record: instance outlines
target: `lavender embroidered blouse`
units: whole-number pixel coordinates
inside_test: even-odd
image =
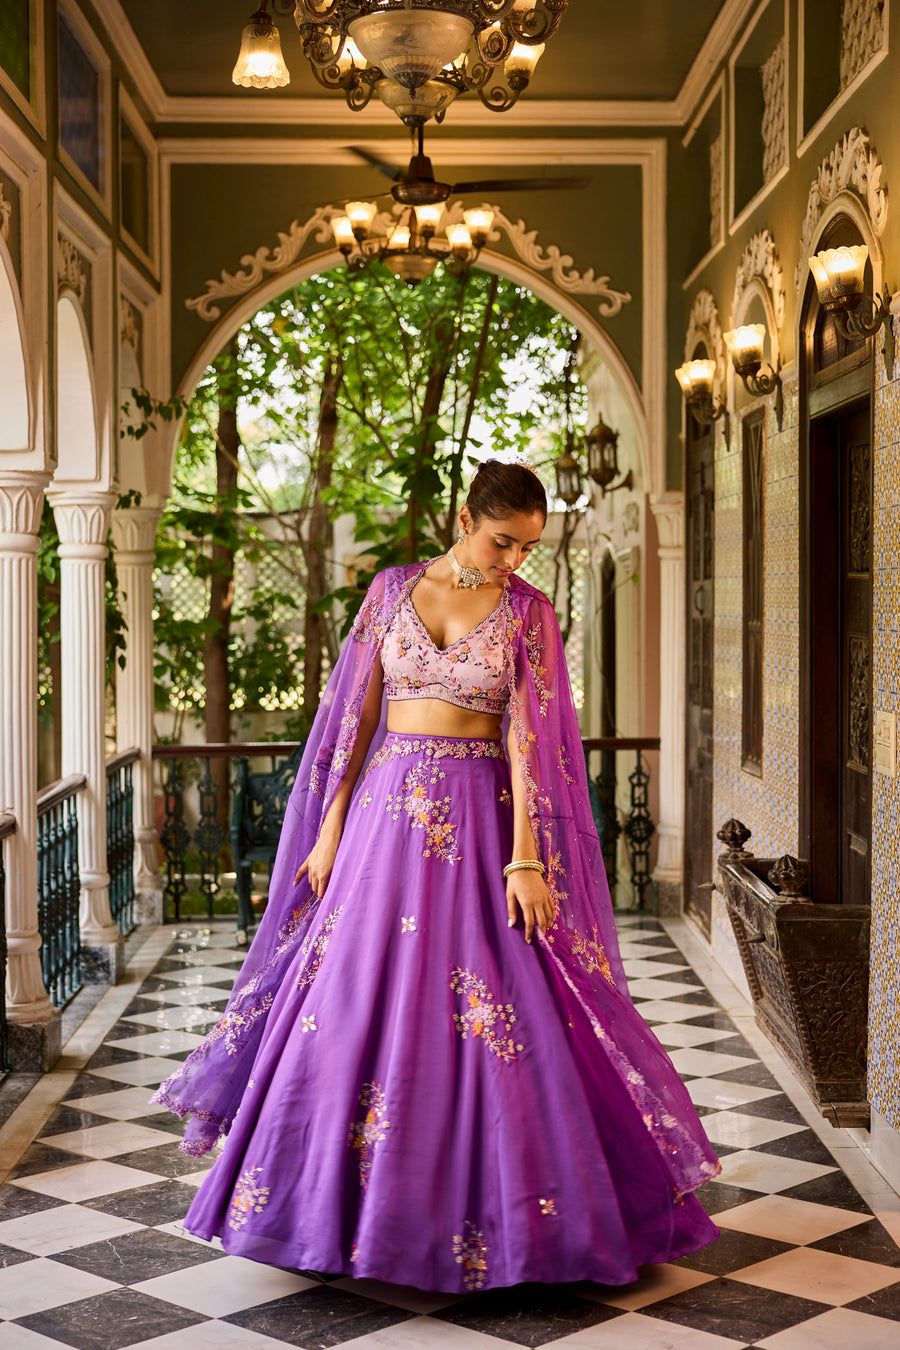
[[[508,706],[510,672],[508,668],[504,596],[494,611],[466,635],[442,649],[437,647],[412,603],[411,594],[407,591],[384,638],[382,650],[385,694],[388,700],[437,699],[471,711],[502,716]]]

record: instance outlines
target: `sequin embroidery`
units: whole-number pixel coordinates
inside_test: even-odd
[[[343,910],[342,905],[329,914],[315,937],[310,934],[303,941],[300,950],[304,959],[303,968],[297,978],[296,985],[300,988],[310,987],[316,977],[322,964],[337,921]]]
[[[451,864],[461,861],[461,855],[456,852],[455,825],[448,820],[452,802],[451,796],[429,797],[429,790],[447,776],[433,763],[416,765],[405,776],[399,793],[386,795],[386,811],[395,822],[403,813],[408,817],[411,828],[424,830],[425,844],[422,853],[423,858],[433,857]]]
[[[517,1018],[512,1004],[499,1004],[476,973],[457,967],[452,972],[449,988],[459,995],[465,1011],[453,1013],[455,1026],[462,1039],[480,1038],[491,1053],[506,1063],[512,1063],[524,1048],[522,1044],[516,1043],[511,1035],[503,1036],[503,1031],[511,1032]]]
[[[415,915],[407,917],[401,917],[401,933],[411,933],[417,931],[416,924],[416,917]]]
[[[386,1118],[385,1094],[374,1081],[363,1085],[358,1101],[362,1117],[350,1124],[349,1146],[357,1151],[360,1180],[363,1189],[367,1188],[374,1155],[385,1138],[390,1125]]]
[[[421,756],[429,760],[439,760],[449,756],[459,760],[482,759],[506,759],[505,751],[501,741],[475,738],[443,738],[437,737],[411,738],[390,734],[370,761],[367,771],[367,775],[389,761],[413,755]]]
[[[573,931],[571,937],[572,949],[584,970],[589,974],[599,971],[610,984],[615,984],[608,957],[602,945],[599,940],[598,927],[593,925],[593,938],[584,936],[577,931]]]
[[[237,1055],[239,1047],[239,1040],[255,1019],[265,1015],[273,1002],[274,995],[270,992],[256,1003],[241,1011],[234,1008],[225,1012],[209,1033],[207,1039],[210,1044],[224,1036],[226,1050],[229,1055]]]
[[[456,1263],[463,1267],[463,1280],[465,1289],[473,1291],[483,1288],[489,1269],[487,1259],[489,1248],[485,1241],[484,1235],[470,1220],[465,1221],[465,1234],[454,1235],[452,1242],[452,1250]]]
[[[317,1031],[318,1029],[316,1022],[316,1014],[306,1016],[301,1016],[301,1030],[303,1034]]]
[[[230,1202],[229,1226],[236,1231],[240,1231],[248,1222],[252,1214],[262,1212],[270,1197],[270,1187],[260,1187],[257,1183],[262,1171],[260,1165],[245,1170],[239,1177]]]

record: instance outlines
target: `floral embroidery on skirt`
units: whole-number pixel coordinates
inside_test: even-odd
[[[314,938],[310,935],[305,938],[300,949],[305,959],[303,968],[296,981],[297,986],[301,988],[309,987],[318,973],[332,937],[336,923],[344,907],[340,906],[327,916],[321,928]]]
[[[367,1188],[374,1156],[380,1144],[385,1140],[390,1124],[385,1118],[386,1113],[385,1094],[374,1082],[364,1084],[359,1096],[359,1107],[363,1115],[351,1124],[349,1136],[349,1146],[358,1152],[360,1180],[363,1189]]]
[[[489,1248],[485,1241],[484,1234],[468,1219],[465,1224],[465,1235],[455,1235],[452,1241],[452,1249],[456,1263],[463,1267],[465,1288],[472,1291],[481,1289],[484,1285],[489,1269],[487,1259]]]
[[[229,1227],[239,1232],[248,1222],[252,1214],[262,1212],[270,1197],[270,1188],[257,1186],[257,1181],[262,1172],[261,1166],[255,1166],[242,1172],[235,1187],[230,1205]]]
[[[510,1032],[517,1019],[513,1005],[496,1003],[494,997],[476,973],[456,967],[452,973],[450,988],[464,999],[465,1011],[453,1013],[454,1023],[462,1039],[481,1038],[487,1049],[506,1063],[511,1063],[525,1047],[521,1044],[516,1043],[512,1036],[503,1036],[503,1030]]]

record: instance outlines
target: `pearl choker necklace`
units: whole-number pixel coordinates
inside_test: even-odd
[[[458,579],[460,589],[475,589],[484,584],[488,584],[488,580],[479,569],[462,566],[456,557],[454,549],[452,545],[446,556],[451,568]]]

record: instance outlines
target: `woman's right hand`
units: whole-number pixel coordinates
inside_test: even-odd
[[[327,822],[313,848],[298,870],[294,879],[294,885],[298,886],[305,876],[308,877],[310,887],[319,899],[324,896],[333,868],[338,846],[340,841],[340,832],[328,829]]]

